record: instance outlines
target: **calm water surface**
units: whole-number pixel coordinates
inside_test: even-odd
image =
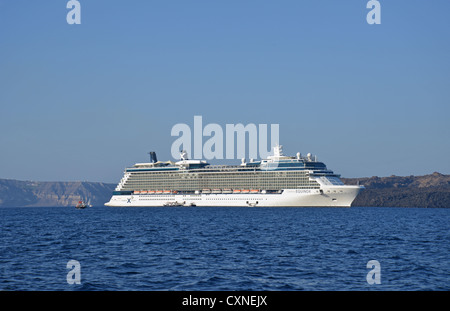
[[[67,207],[49,208],[0,208],[0,290],[284,290],[288,291],[307,290],[450,290],[450,209],[388,208],[234,208],[199,207],[129,208],[94,207],[81,210]],[[66,267],[68,260],[77,260],[81,267],[81,284],[68,285],[66,277],[70,270]],[[370,270],[367,266],[369,259],[380,262],[381,284],[369,285],[365,279]]]

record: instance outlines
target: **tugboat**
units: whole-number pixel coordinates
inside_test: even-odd
[[[76,204],[76,209],[84,209],[89,206],[87,205],[89,204],[84,203],[83,201],[79,201],[77,205]]]

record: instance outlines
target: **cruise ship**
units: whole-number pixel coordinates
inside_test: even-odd
[[[211,165],[203,160],[189,160],[186,152],[182,150],[180,161],[174,162],[170,161],[164,162],[158,161],[155,152],[150,152],[150,163],[137,163],[133,166],[125,169],[123,177],[117,185],[109,202],[105,203],[106,206],[210,206],[265,207],[349,207],[358,194],[365,187],[358,185],[345,185],[337,174],[327,168],[324,163],[317,161],[317,157],[310,154],[303,156],[299,153],[295,156],[284,156],[282,150],[282,146],[274,146],[273,155],[259,161],[242,159],[241,165]]]

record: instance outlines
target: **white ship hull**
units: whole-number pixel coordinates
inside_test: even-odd
[[[261,207],[349,207],[363,186],[354,186],[344,185],[342,186],[322,186],[321,189],[287,189],[282,191],[282,193],[250,193],[192,194],[143,194],[121,195],[113,195],[110,201],[104,205],[109,206],[124,207],[179,206],[205,206],[214,207],[218,206],[222,207],[229,206],[244,207],[248,206],[252,207],[256,206]]]

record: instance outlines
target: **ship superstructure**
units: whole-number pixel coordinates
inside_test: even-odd
[[[185,151],[181,152],[181,160],[177,162],[168,161],[164,162],[158,161],[154,152],[150,152],[151,162],[147,163],[137,163],[132,167],[126,168],[123,177],[117,186],[110,201],[104,205],[111,206],[297,206],[334,206],[349,207],[363,186],[344,185],[340,179],[340,175],[335,174],[314,156],[310,154],[303,156],[299,153],[294,157],[282,155],[282,146],[275,146],[273,155],[264,160],[247,162],[243,159],[241,165],[212,165],[202,160],[189,160]]]

